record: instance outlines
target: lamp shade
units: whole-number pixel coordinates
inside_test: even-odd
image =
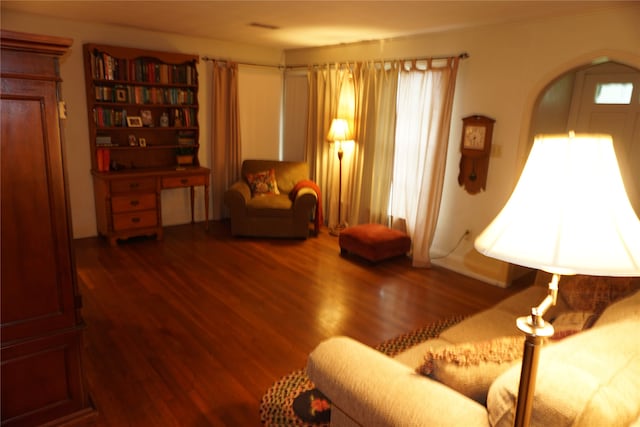
[[[500,213],[476,239],[475,246],[478,251],[487,256],[520,265],[559,274],[578,274],[616,276],[640,276],[640,223],[628,199],[619,170],[611,137],[603,134],[570,134],[537,136],[520,178],[510,198]]]
[[[332,122],[327,137],[327,141],[342,141],[351,140],[352,138],[348,123],[345,119],[336,118],[332,120]]]

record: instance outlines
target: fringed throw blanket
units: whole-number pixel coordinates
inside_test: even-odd
[[[315,182],[311,180],[302,180],[297,182],[294,187],[289,194],[290,200],[294,201],[299,191],[304,188],[309,188],[315,191],[317,195],[317,200],[315,213],[314,228],[316,235],[319,233],[320,227],[323,222],[322,198],[319,186]]]

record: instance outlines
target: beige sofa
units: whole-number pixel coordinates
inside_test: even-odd
[[[311,218],[318,200],[318,194],[313,188],[306,186],[296,191],[295,197],[290,197],[297,184],[303,181],[309,180],[309,169],[307,164],[303,162],[298,162],[267,160],[245,160],[242,165],[242,179],[234,183],[224,194],[224,202],[230,211],[231,227],[231,233],[235,236],[257,236],[268,237],[307,238],[309,234],[309,227]],[[252,174],[273,170],[277,184],[277,194],[253,195],[247,177]]]
[[[512,426],[521,363],[518,357],[476,362],[470,348],[487,349],[486,344],[498,342],[501,338],[519,336],[514,319],[529,312],[532,305],[537,305],[547,293],[546,286],[537,284],[503,301],[492,308],[470,317],[446,330],[437,338],[429,340],[391,358],[347,337],[334,337],[323,342],[311,353],[307,366],[308,376],[332,402],[331,426]],[[640,293],[637,289],[637,280],[619,299],[603,308],[597,306],[597,320],[589,326],[584,312],[574,309],[574,302],[562,294],[563,278],[560,282],[558,305],[550,310],[544,318],[558,320],[556,334],[561,335],[563,319],[575,329],[577,324],[588,328],[572,334],[565,330],[566,337],[545,343],[541,351],[531,426],[640,426]],[[429,352],[431,377],[416,373],[417,367],[425,366],[425,356]],[[521,337],[516,345],[522,346]]]

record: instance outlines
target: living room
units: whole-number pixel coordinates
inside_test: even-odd
[[[249,63],[284,65],[312,64],[385,58],[414,58],[468,53],[470,57],[460,62],[453,108],[439,220],[431,250],[436,265],[498,287],[483,287],[494,302],[514,291],[498,289],[508,286],[513,277],[512,266],[482,256],[473,249],[473,240],[486,226],[508,199],[529,151],[535,111],[541,94],[551,82],[566,73],[604,58],[640,69],[638,4],[617,1],[604,8],[589,9],[579,13],[454,29],[388,40],[285,50],[248,44],[125,27],[115,24],[99,24],[46,16],[12,9],[2,4],[2,29],[67,37],[74,39],[70,52],[61,61],[62,91],[69,117],[64,126],[73,236],[87,252],[83,267],[91,266],[95,252],[87,239],[94,239],[97,233],[87,134],[87,118],[81,46],[85,43],[99,43],[177,52]],[[246,109],[242,110],[243,158],[285,158],[300,160],[303,150],[299,138],[284,138],[281,144],[280,128],[272,126],[280,120],[280,106],[284,80],[282,70],[245,67],[241,76],[240,93]],[[471,196],[458,185],[462,117],[481,113],[495,119],[494,138],[486,191]],[[178,242],[173,250],[198,251],[198,240],[206,238],[201,232],[190,230],[189,194],[174,191],[163,195],[163,223],[170,228],[165,236]],[[201,81],[200,106],[201,142],[200,165],[210,167],[210,149],[207,145],[212,131],[208,98],[211,90],[207,60],[201,60],[197,66]],[[395,260],[389,267],[390,271],[378,270],[379,292],[385,291],[384,280],[409,264]],[[205,219],[205,205],[197,198],[195,208],[196,226]],[[463,310],[467,313],[486,307],[490,302],[484,301]],[[386,336],[417,326],[410,320]],[[209,220],[223,220],[224,213],[213,208]],[[130,246],[124,245],[126,256],[140,258]],[[225,257],[238,271],[248,267]],[[466,229],[471,231],[470,238],[458,241]],[[276,249],[285,244],[268,242],[267,247]],[[252,241],[251,248],[269,256],[266,248],[256,249]],[[195,236],[192,243],[183,242],[184,236]],[[318,253],[334,256],[330,250],[323,248]],[[380,337],[367,337],[371,345]],[[212,226],[224,235],[218,223]],[[337,268],[331,261],[327,268]],[[423,288],[423,297],[430,292]],[[393,312],[394,307],[382,307]]]
[[[617,3],[570,16],[551,17],[428,34],[385,41],[283,51],[255,46],[139,30],[126,27],[65,20],[14,11],[3,3],[2,27],[6,29],[71,37],[74,41],[71,51],[61,62],[62,89],[69,116],[64,128],[68,163],[69,186],[74,239],[96,235],[96,223],[87,136],[86,96],[83,85],[70,83],[84,81],[81,44],[92,42],[195,54],[204,57],[228,59],[249,63],[268,64],[308,64],[388,58],[413,58],[468,53],[469,57],[460,63],[454,100],[440,213],[431,251],[435,255],[447,254],[465,231],[469,229],[472,235],[442,262],[448,268],[503,287],[508,283],[511,272],[506,264],[478,256],[472,247],[473,239],[497,213],[510,194],[528,152],[533,112],[539,96],[547,85],[564,73],[604,57],[637,67],[637,30],[634,19],[637,14],[637,4]],[[302,160],[301,139],[285,138],[281,149],[279,128],[273,126],[280,112],[280,98],[271,99],[282,92],[282,78],[279,70],[245,67],[246,86],[240,85],[240,96],[247,106],[240,112],[243,137],[242,158],[279,158],[281,150],[289,157],[283,160]],[[461,119],[472,114],[483,114],[496,120],[486,191],[473,195],[468,194],[457,183],[460,156],[458,142],[461,137]],[[210,153],[206,142],[210,137],[208,72],[207,61],[200,61],[198,68],[200,79],[201,166],[210,166]],[[188,194],[163,192],[163,224],[169,225],[189,222]],[[204,207],[196,198],[196,220],[204,220]],[[222,215],[213,200],[211,219],[220,219]]]

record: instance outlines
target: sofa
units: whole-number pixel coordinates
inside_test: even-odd
[[[332,337],[319,344],[308,357],[307,374],[321,392],[332,402],[331,426],[512,426],[520,373],[523,337],[515,325],[515,319],[530,312],[547,294],[546,275],[540,272],[534,284],[488,309],[467,318],[442,332],[439,336],[416,345],[391,358],[348,337]],[[560,279],[558,302],[544,317],[554,325],[555,333],[541,348],[531,421],[531,426],[640,426],[640,294],[637,278],[606,278],[594,286],[594,278],[587,276],[571,276]]]
[[[232,236],[250,236],[306,239],[309,235],[309,225],[319,198],[319,190],[315,184],[309,180],[309,169],[307,163],[300,162],[269,160],[244,160],[241,169],[242,178],[231,185],[224,195],[224,203],[230,210],[231,232]]]

